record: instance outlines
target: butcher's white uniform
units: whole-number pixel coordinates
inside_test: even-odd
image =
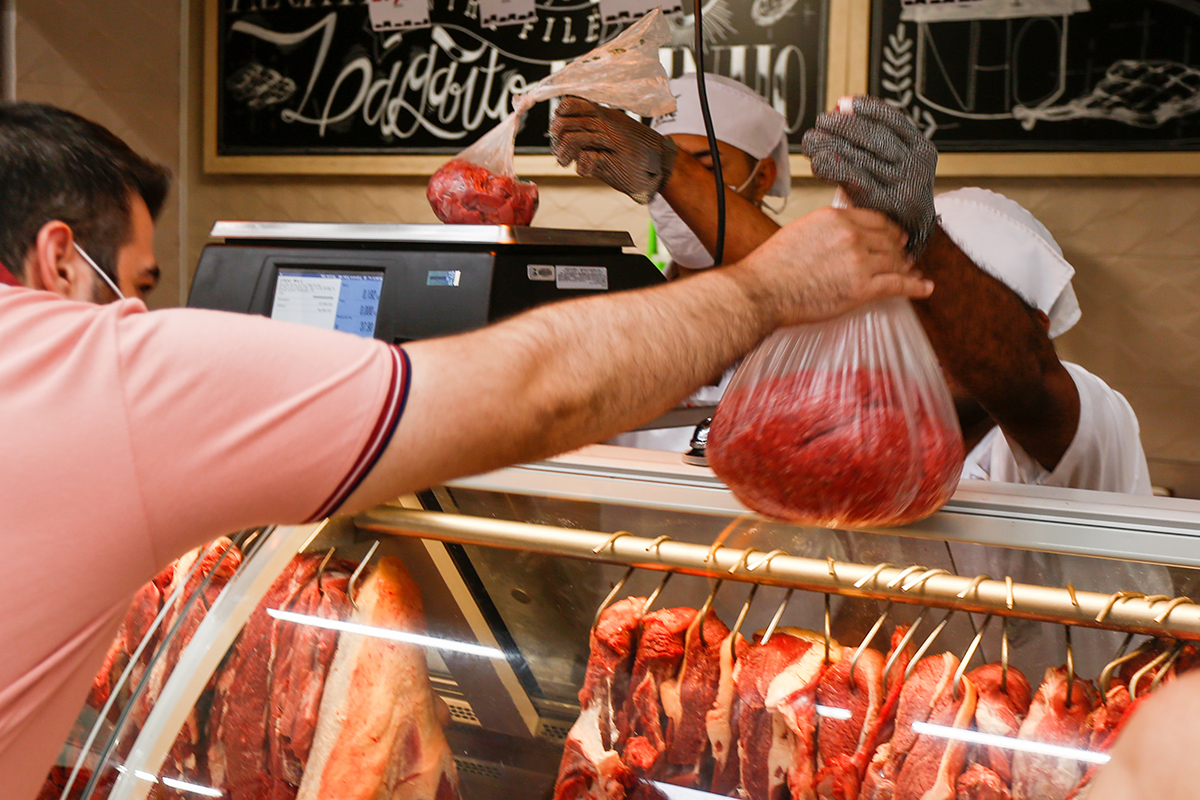
[[[1047,470],[997,427],[990,430],[965,459],[962,478],[1141,495],[1152,493],[1136,415],[1125,397],[1079,365],[1063,362],[1079,390],[1080,416],[1075,437],[1053,471]],[[1006,197],[975,187],[939,195],[936,202],[941,227],[979,267],[998,279],[1049,318],[1049,336],[1056,337],[1074,325],[1082,315],[1070,282],[1075,272],[1050,234],[1028,211]],[[953,569],[961,575],[989,574],[998,579],[1010,574],[1016,581],[1062,586],[1106,593],[1121,589],[1173,595],[1170,577],[1164,569],[1114,560],[1090,559],[956,544],[949,547]],[[1065,638],[1061,627],[1016,621],[1010,625],[1010,641],[1019,650],[1032,682],[1040,681],[1042,668],[1065,661]],[[1092,630],[1076,630],[1073,639],[1076,646],[1076,670],[1082,677],[1094,677],[1110,657],[1121,636]],[[996,658],[999,642],[991,636],[985,642],[986,657]]]

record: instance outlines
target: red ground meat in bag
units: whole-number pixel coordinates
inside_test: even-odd
[[[515,176],[514,141],[524,115],[537,102],[568,94],[651,118],[674,111],[676,105],[657,51],[671,39],[670,29],[660,10],[654,9],[615,38],[528,87],[515,98],[514,111],[480,139],[441,167],[430,179],[426,196],[438,220],[450,224],[530,225],[538,206],[538,186]]]
[[[537,184],[513,176],[499,175],[477,164],[461,159],[454,159],[446,163],[430,180],[427,189],[427,197],[436,216],[444,223],[463,224],[527,225],[531,223],[539,203]]]
[[[747,507],[771,517],[830,527],[886,526],[908,523],[932,514],[948,500],[956,487],[963,460],[963,444],[952,401],[929,343],[908,301],[893,299],[872,303],[832,321],[777,330],[748,357],[733,378],[714,416],[707,443],[708,463]]]

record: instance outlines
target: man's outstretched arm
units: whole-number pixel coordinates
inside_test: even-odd
[[[839,211],[824,208],[788,226],[740,263],[695,278],[649,289],[551,304],[475,332],[406,345],[412,364],[411,389],[405,413],[386,451],[340,510],[354,511],[457,477],[544,457],[603,439],[664,412],[779,326],[825,319],[882,296],[925,297],[933,287],[909,271],[902,231],[880,214],[861,210]]]

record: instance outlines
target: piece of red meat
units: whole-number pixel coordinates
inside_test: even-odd
[[[713,421],[708,442],[709,464],[745,504],[761,513],[778,518],[831,527],[904,524],[929,515],[950,498],[961,470],[962,446],[959,431],[941,423],[921,404],[922,393],[880,370],[861,368],[835,373],[809,369],[731,389],[722,400]]]
[[[441,167],[431,178],[427,187],[427,198],[436,216],[446,224],[530,225],[538,206],[538,190],[536,184],[511,176],[497,174],[479,165],[460,159],[453,159]]]
[[[663,710],[660,694],[661,685],[677,676],[683,659],[686,631],[697,614],[695,608],[679,607],[652,612],[643,617],[640,627],[640,636],[631,675],[630,692],[618,721],[622,756],[625,763],[639,777],[658,778],[666,766],[666,716]]]

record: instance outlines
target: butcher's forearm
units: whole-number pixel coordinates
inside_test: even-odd
[[[717,230],[717,203],[714,175],[695,158],[682,151],[677,155],[673,171],[661,195],[696,235],[710,254],[715,254]],[[743,258],[765,241],[780,227],[760,209],[726,186],[724,190],[726,201],[726,231],[723,262],[728,264]]]
[[[1023,301],[1005,286],[975,265],[938,226],[916,267],[938,287],[928,299],[913,304],[944,368],[1028,453],[1051,470],[1072,440],[1078,420],[1078,398],[1072,379],[1059,360],[1044,327]]]

